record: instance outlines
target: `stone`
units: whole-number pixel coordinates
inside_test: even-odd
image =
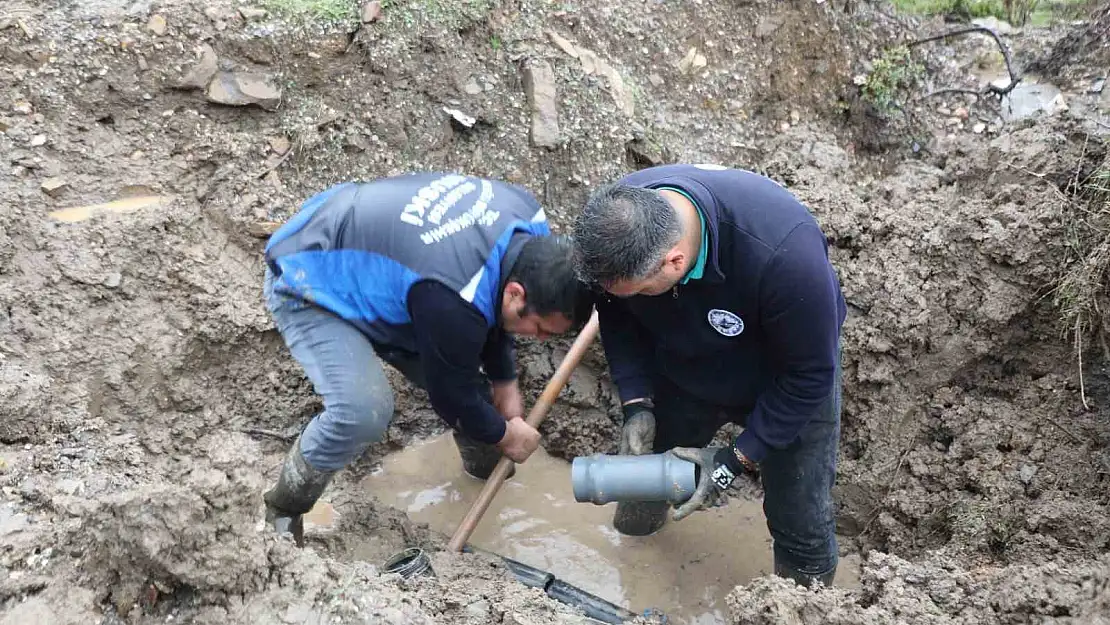
[[[381,2],[377,0],[367,2],[362,6],[361,13],[361,21],[364,23],[372,23],[380,19],[382,9]]]
[[[707,66],[707,60],[705,56],[699,52],[696,47],[691,47],[683,58],[679,61],[678,66],[679,71],[685,74],[693,73]]]
[[[58,177],[50,177],[42,181],[41,186],[42,191],[51,197],[55,197],[61,194],[68,185],[68,183],[64,178]]]
[[[532,114],[530,137],[533,144],[538,147],[554,147],[558,145],[560,132],[558,122],[557,95],[554,70],[547,61],[535,61],[524,69],[524,82],[528,103]]]
[[[657,74],[653,73],[648,77],[651,84],[656,87],[661,87],[664,83],[664,79]]]
[[[963,107],[959,107],[953,112],[954,116],[962,120],[967,120],[969,117],[969,112],[967,108]]]
[[[1036,474],[1038,469],[1034,466],[1027,464],[1023,464],[1019,470],[1019,478],[1024,484],[1028,484]]]
[[[239,12],[240,16],[245,20],[249,21],[262,19],[266,17],[267,11],[264,9],[252,7],[240,7]]]
[[[978,26],[987,28],[1000,35],[1010,35],[1015,33],[1015,28],[1010,24],[995,17],[991,16],[990,17],[978,18],[971,20],[972,24]]]
[[[46,144],[47,140],[46,135],[40,134],[32,137],[30,141],[30,147],[38,147],[42,146]]]
[[[27,115],[31,115],[33,111],[32,103],[24,100],[15,103],[12,108],[13,112],[20,114]]]
[[[122,276],[120,272],[111,272],[105,279],[103,285],[109,288],[115,288],[119,287],[122,281]]]
[[[489,618],[490,603],[485,600],[480,600],[469,604],[466,608],[467,613],[477,619],[479,619],[483,622]]]
[[[1068,108],[1063,95],[1058,88],[1050,84],[1023,84],[1018,85],[1002,98],[1001,114],[1005,121],[1010,122],[1030,118],[1040,114],[1050,115]]]
[[[0,132],[6,132],[14,125],[10,119],[0,117]]]
[[[986,124],[981,122],[974,124],[972,129],[975,134],[982,134],[986,129]]]
[[[167,30],[167,22],[164,16],[155,13],[150,19],[147,24],[147,28],[157,36],[161,36],[165,34]]]
[[[225,71],[217,73],[208,86],[206,93],[207,99],[211,102],[231,106],[242,106],[255,105],[267,110],[275,110],[280,102],[281,98],[281,90],[272,80],[269,76],[250,72]]]
[[[213,48],[206,43],[201,50],[201,57],[197,63],[182,79],[179,84],[179,88],[205,89],[218,71],[218,58]]]
[[[286,136],[275,136],[270,138],[269,139],[269,144],[272,151],[279,156],[283,156],[288,152],[291,147],[291,142]]]
[[[475,79],[471,76],[465,84],[463,89],[466,94],[471,95],[476,95],[482,92],[482,88]]]

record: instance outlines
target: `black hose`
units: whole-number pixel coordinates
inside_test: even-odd
[[[556,578],[553,574],[495,553],[474,548],[466,544],[462,551],[474,553],[480,552],[500,558],[519,581],[529,587],[540,588],[550,597],[562,603],[581,609],[586,616],[601,622],[613,625],[620,625],[635,618],[637,614]]]

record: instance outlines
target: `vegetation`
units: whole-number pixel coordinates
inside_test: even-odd
[[[330,21],[345,21],[353,18],[357,15],[358,3],[354,0],[262,0],[263,6],[276,13],[288,16],[292,16]]]
[[[1107,280],[1110,273],[1110,155],[1097,170],[1078,186],[1074,213],[1069,224],[1069,245],[1071,249],[1071,258],[1062,277],[1052,293],[1054,304],[1060,312],[1062,329],[1072,336],[1080,362],[1080,380],[1082,393],[1082,354],[1087,337],[1098,337],[1105,352],[1110,350],[1106,341],[1107,322],[1110,318],[1110,312],[1107,308]]]
[[[924,67],[912,58],[909,49],[904,46],[887,49],[881,57],[874,61],[872,70],[867,76],[862,88],[862,98],[873,106],[880,115],[888,117],[899,108],[900,97],[919,81],[924,72]]]
[[[966,19],[988,17],[994,17],[1006,21],[1015,26],[1042,25],[1057,19],[1070,19],[1083,14],[1091,0],[893,0],[893,4],[902,11],[927,15],[955,15]]]

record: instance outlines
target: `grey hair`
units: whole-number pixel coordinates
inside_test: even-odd
[[[678,243],[683,233],[683,228],[676,211],[660,193],[654,190],[612,183],[598,188],[590,196],[574,223],[575,256],[576,270],[580,280],[588,284],[607,285],[618,281],[642,279],[653,273],[667,251]]]

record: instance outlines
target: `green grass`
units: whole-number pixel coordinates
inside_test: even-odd
[[[342,21],[355,18],[359,9],[359,3],[354,0],[262,0],[262,5],[269,10],[282,15],[316,19],[328,21]]]
[[[921,77],[924,72],[924,67],[913,59],[907,47],[895,47],[885,51],[882,56],[874,61],[872,69],[862,87],[862,97],[873,106],[878,113],[888,117],[898,109],[901,98]]]
[[[904,12],[925,15],[951,14],[967,18],[995,17],[1019,27],[1027,25],[1045,25],[1055,21],[1073,19],[1083,15],[1091,4],[1091,0],[892,0],[895,7]]]
[[[1072,214],[1067,217],[1069,257],[1065,270],[1052,292],[1052,300],[1060,315],[1059,323],[1064,333],[1071,335],[1079,363],[1081,395],[1084,391],[1082,355],[1085,342],[1097,336],[1102,344],[1106,357],[1110,359],[1110,347],[1106,342],[1105,330],[1110,313],[1106,308],[1108,295],[1107,280],[1110,275],[1110,156],[1090,177],[1081,183],[1074,197]]]

